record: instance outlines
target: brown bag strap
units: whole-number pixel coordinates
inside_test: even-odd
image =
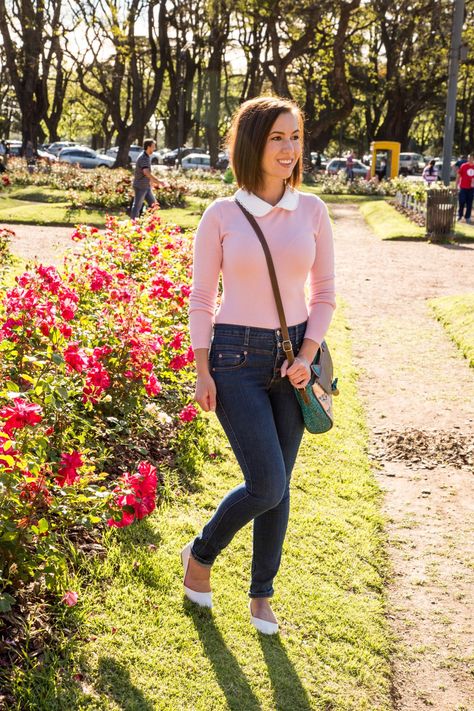
[[[267,243],[263,233],[254,216],[235,198],[235,201],[252,226],[263,248],[266,259],[280,322],[283,340],[282,346],[289,364],[291,366],[295,358],[292,345],[290,338],[277,278],[271,254]],[[309,398],[304,387],[299,390],[305,402],[309,402]]]

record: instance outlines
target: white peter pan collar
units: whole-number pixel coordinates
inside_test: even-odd
[[[254,217],[262,217],[269,213],[273,208],[281,208],[292,211],[297,208],[299,200],[299,193],[288,186],[287,186],[283,196],[277,204],[273,206],[255,195],[241,188],[235,193],[234,198],[240,202]]]

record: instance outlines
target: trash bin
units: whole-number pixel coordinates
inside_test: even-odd
[[[457,190],[450,188],[432,188],[427,191],[426,230],[426,235],[432,240],[441,240],[445,239],[454,232],[457,203]]]

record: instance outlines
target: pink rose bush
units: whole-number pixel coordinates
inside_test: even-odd
[[[27,269],[4,294],[0,306],[0,595],[36,578],[58,594],[63,594],[68,561],[61,542],[70,529],[122,528],[149,515],[157,507],[159,452],[173,448],[175,465],[191,471],[202,455],[196,443],[205,428],[191,400],[193,383],[192,368],[194,357],[187,332],[187,307],[190,290],[192,238],[178,227],[163,224],[158,208],[137,222],[109,217],[104,232],[80,224],[73,232],[71,245],[80,240],[82,251],[67,258],[62,270],[40,264]]]

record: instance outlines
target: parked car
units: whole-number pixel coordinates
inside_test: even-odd
[[[138,157],[143,150],[143,147],[137,144],[130,146],[129,151],[129,164],[135,164]],[[156,151],[151,154],[151,165],[158,165],[160,162],[160,155]],[[105,154],[114,158],[115,161],[118,151],[118,147],[116,146],[107,150]]]
[[[230,161],[230,159],[228,151],[221,151],[218,155],[218,159],[216,163],[216,169],[221,170],[225,171],[229,165]]]
[[[50,152],[46,150],[38,148],[37,153],[38,159],[43,161],[49,164],[57,162],[58,160],[57,156]]]
[[[210,156],[206,154],[196,153],[191,153],[182,159],[181,165],[183,170],[192,169],[199,169],[207,171],[211,170],[210,160]]]
[[[328,163],[326,169],[326,173],[330,175],[335,175],[339,173],[344,173],[346,169],[346,158],[332,158]],[[353,172],[355,177],[366,178],[371,170],[359,160],[354,158],[353,163]]]
[[[405,153],[400,153],[399,172],[400,175],[410,175],[417,174],[422,172],[425,166],[425,162],[424,158],[421,154],[408,152],[403,152]]]
[[[65,162],[77,165],[82,168],[88,168],[105,167],[112,168],[114,164],[115,160],[113,157],[103,154],[99,154],[95,151],[85,146],[75,145],[75,146],[63,148],[59,153],[58,158],[60,162]]]
[[[7,140],[6,142],[9,144],[10,148],[10,155],[13,157],[17,157],[21,156],[22,142],[23,141],[15,140]]]
[[[178,148],[177,148],[163,155],[163,164],[170,166],[174,166],[178,158]],[[200,148],[181,147],[181,158],[186,157],[191,154],[203,154],[207,152],[204,149]]]
[[[54,142],[49,145],[47,151],[57,156],[62,149],[78,145],[76,142],[70,141],[61,141],[59,142]]]

